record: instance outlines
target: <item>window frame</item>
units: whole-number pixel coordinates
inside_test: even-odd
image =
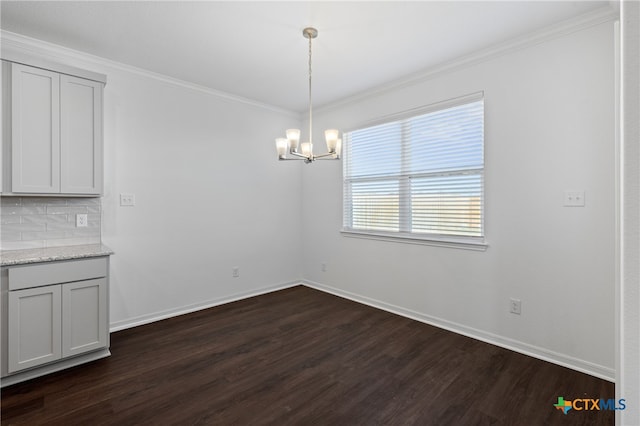
[[[381,177],[373,177],[369,179],[380,181],[398,181],[398,195],[399,199],[398,212],[398,231],[371,230],[348,227],[347,224],[353,224],[353,208],[346,205],[347,200],[352,201],[353,197],[347,193],[352,187],[350,183],[366,180],[368,178],[356,178],[352,180],[347,176],[347,169],[349,149],[343,149],[343,209],[341,234],[346,237],[362,238],[412,244],[417,244],[485,251],[487,247],[485,221],[486,217],[485,200],[486,143],[484,119],[485,119],[484,96],[484,91],[473,93],[386,116],[364,123],[345,132],[345,134],[385,124],[406,120],[423,115],[483,100],[483,113],[482,167],[473,169],[458,169],[445,172],[432,172],[422,173],[434,176],[479,174],[481,180],[480,189],[481,198],[480,209],[481,213],[480,222],[481,236],[450,235],[431,233],[405,232],[401,230],[410,228],[405,222],[411,219],[406,209],[411,209],[411,191],[410,187],[412,178],[419,178],[420,173],[415,174],[407,173],[404,169],[398,174]],[[410,142],[403,138],[403,143]],[[400,194],[405,193],[404,197]]]

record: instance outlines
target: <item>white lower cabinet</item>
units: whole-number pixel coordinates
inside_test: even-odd
[[[13,291],[9,292],[9,309],[8,352],[9,374],[23,369],[33,367],[60,359],[62,354],[61,345],[61,290],[60,285]]]
[[[106,346],[108,330],[106,307],[107,285],[105,278],[77,282],[62,285],[62,356],[66,357],[76,355]]]
[[[103,356],[108,355],[109,337],[108,310],[108,257],[59,262],[53,262],[5,268],[2,275],[3,305],[5,309],[3,332],[7,335],[2,340],[4,346],[2,352],[6,361],[2,366],[2,378],[26,371],[30,373],[40,368],[39,375],[56,370],[56,363],[73,361],[73,365],[86,361],[81,357],[100,350]]]

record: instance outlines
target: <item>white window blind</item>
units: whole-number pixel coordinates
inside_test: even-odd
[[[484,106],[482,93],[446,102],[415,115],[349,132],[344,135],[344,231],[422,239],[483,242]]]

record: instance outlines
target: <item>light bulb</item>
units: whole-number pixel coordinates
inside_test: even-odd
[[[310,157],[312,152],[312,144],[309,142],[305,142],[300,145],[301,147],[302,155],[304,155],[306,157]]]
[[[325,136],[328,152],[333,153],[335,152],[338,139],[339,135],[339,131],[336,129],[327,129],[329,130],[325,130]]]
[[[288,140],[284,138],[278,138],[274,141],[276,142],[276,147],[279,159],[284,159],[286,156],[286,154],[288,146]]]
[[[289,146],[292,152],[297,152],[300,136],[300,130],[298,129],[288,129],[286,130],[286,134],[289,144]]]

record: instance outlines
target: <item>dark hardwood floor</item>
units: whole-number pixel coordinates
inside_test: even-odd
[[[112,357],[3,389],[1,407],[2,425],[305,425],[614,425],[614,411],[569,411],[567,416],[553,407],[560,395],[567,400],[582,398],[615,398],[612,383],[305,287],[297,287],[240,301],[112,334]]]

